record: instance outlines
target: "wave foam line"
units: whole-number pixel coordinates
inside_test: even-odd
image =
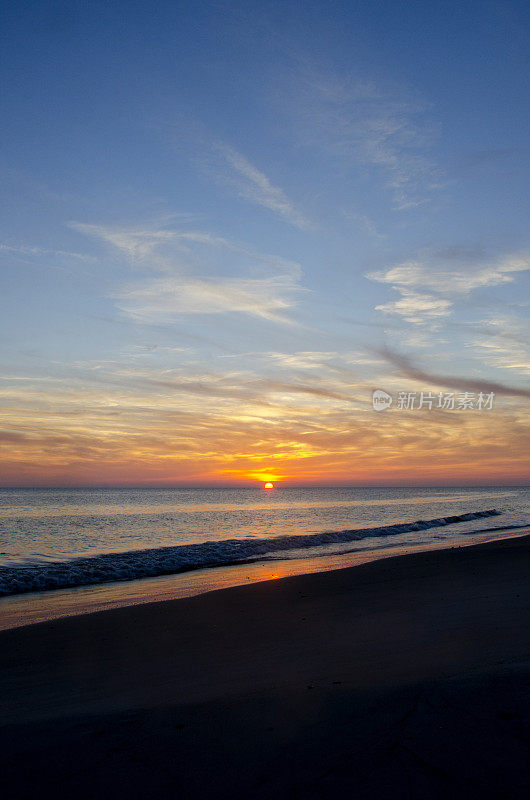
[[[309,548],[321,545],[346,543],[372,537],[389,536],[499,515],[499,511],[492,509],[465,514],[366,529],[356,529],[304,535],[289,535],[253,540],[225,540],[108,554],[65,561],[19,567],[0,567],[0,596],[89,585],[159,576],[210,567],[232,565],[253,560],[284,550]]]

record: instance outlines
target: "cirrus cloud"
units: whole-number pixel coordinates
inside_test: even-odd
[[[222,143],[218,143],[216,147],[229,171],[220,170],[218,174],[219,179],[226,184],[233,187],[238,195],[257,205],[264,207],[275,213],[294,226],[301,229],[308,229],[313,226],[295,206],[280,187],[274,185],[269,178],[240,153],[233,148]]]
[[[287,324],[291,322],[284,313],[294,305],[294,294],[303,290],[289,274],[260,278],[196,278],[184,276],[175,276],[149,281],[124,289],[117,297],[118,307],[129,316],[139,322],[150,323],[170,322],[182,315],[240,313],[276,322]]]
[[[389,285],[401,295],[400,299],[376,306],[376,310],[402,316],[406,321],[417,324],[421,324],[435,317],[444,317],[450,314],[455,298],[467,295],[474,290],[513,282],[517,273],[530,270],[530,255],[523,253],[518,254],[508,254],[500,258],[482,263],[475,263],[462,260],[456,268],[447,265],[446,260],[440,257],[428,259],[424,261],[409,261],[401,263],[384,270],[370,272],[365,276],[370,280]]]

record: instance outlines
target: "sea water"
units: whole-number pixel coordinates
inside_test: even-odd
[[[335,565],[339,556],[391,548],[397,553],[417,546],[454,541],[483,531],[483,538],[499,534],[499,529],[530,525],[530,489],[518,487],[486,488],[277,488],[270,490],[257,489],[0,489],[0,592],[3,596],[113,583],[186,572],[275,560],[299,562],[296,572],[304,571],[303,561],[332,559]]]

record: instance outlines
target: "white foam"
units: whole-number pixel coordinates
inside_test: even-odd
[[[233,539],[100,555],[61,562],[57,561],[19,567],[0,567],[0,595],[7,595],[152,577],[209,567],[229,565],[264,558],[280,551],[305,549],[330,544],[340,544],[372,537],[390,536],[498,515],[499,511],[492,509],[459,515],[366,529],[357,529],[246,540]]]

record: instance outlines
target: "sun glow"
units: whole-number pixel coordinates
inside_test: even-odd
[[[274,488],[274,484],[271,482],[266,482],[264,485],[264,489],[269,490],[275,489]]]

